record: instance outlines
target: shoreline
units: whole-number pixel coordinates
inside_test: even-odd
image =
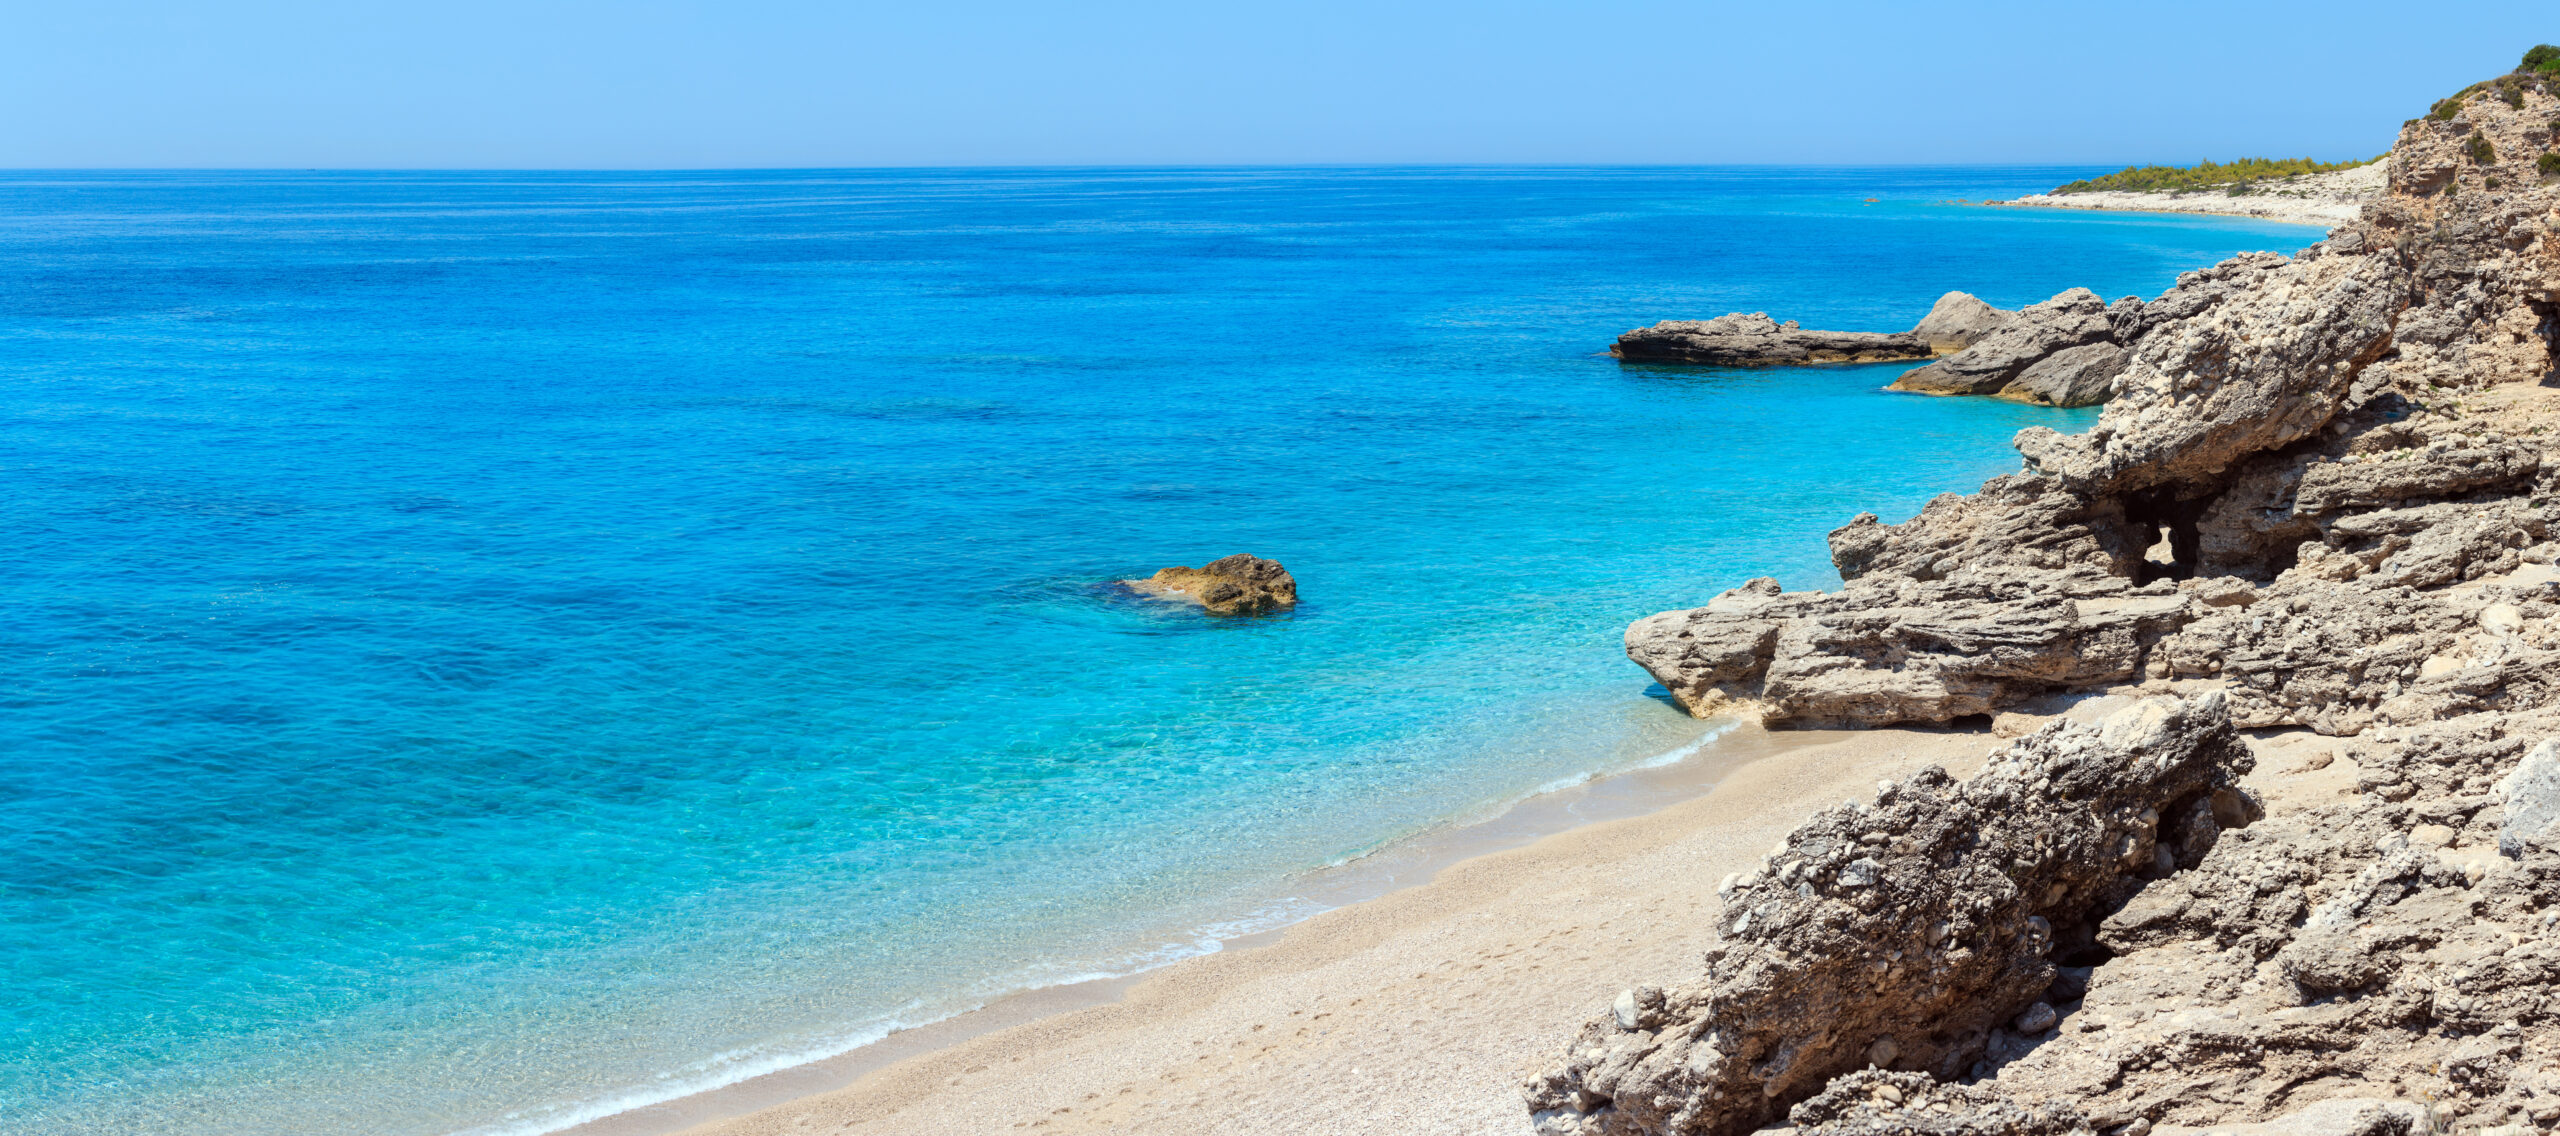
[[[886,1034],[846,1051],[793,1064],[736,1081],[547,1130],[547,1136],[666,1136],[846,1086],[874,1071],[983,1036],[1073,1011],[1117,1002],[1130,987],[1172,969],[1218,955],[1270,946],[1309,920],[1414,887],[1426,886],[1444,868],[1527,845],[1583,827],[1640,817],[1710,794],[1726,775],[1743,766],[1815,744],[1837,731],[1773,732],[1735,721],[1712,722],[1697,738],[1638,764],[1565,783],[1545,784],[1486,815],[1450,819],[1346,861],[1307,870],[1288,891],[1269,900],[1312,909],[1280,924],[1217,938],[1207,950],[1129,972],[1013,991],[980,1005]]]
[[[2003,739],[1983,730],[1772,731],[1737,724],[1682,761],[1618,773],[1527,798],[1490,820],[1425,833],[1325,874],[1327,908],[1287,926],[1225,941],[1219,949],[1134,975],[1031,991],[826,1059],[564,1129],[575,1136],[744,1136],[799,1131],[1076,1130],[1259,1131],[1279,1122],[1306,1126],[1307,1081],[1321,1071],[1346,1069],[1367,1086],[1325,1131],[1527,1131],[1527,1117],[1511,1086],[1551,1056],[1556,1040],[1624,984],[1691,967],[1713,933],[1692,920],[1637,919],[1642,930],[1552,968],[1541,950],[1511,941],[1541,932],[1553,944],[1642,907],[1683,909],[1714,902],[1715,885],[1812,812],[1932,762],[1964,774]],[[1228,1086],[1185,1106],[1165,1097],[1222,1057],[1210,1075]],[[1558,899],[1597,887],[1620,901],[1606,912]],[[1451,979],[1487,971],[1493,990],[1453,992]],[[1256,1110],[1296,1098],[1288,1119]],[[1238,1049],[1268,1036],[1270,1041],[1238,1061]],[[1449,1001],[1472,1002],[1456,1022]]]
[[[2261,188],[2238,196],[2203,189],[2181,193],[2095,190],[2065,194],[2054,192],[2025,195],[2012,200],[1984,202],[1994,206],[2226,216],[2272,222],[2333,227],[2358,220],[2365,205],[2383,197],[2387,190],[2387,164],[2379,160],[2347,169],[2258,183]]]
[[[2252,212],[2235,209],[2213,209],[2179,205],[2175,195],[2138,195],[2159,200],[2135,204],[2079,203],[2054,200],[2030,200],[2026,198],[1984,201],[1981,205],[2003,208],[2068,210],[2074,211],[2140,213],[2186,216],[2208,216],[2320,227],[2325,230],[2352,221],[2355,214],[2333,215],[2317,207],[2263,212]],[[2030,195],[2045,198],[2051,195]]]

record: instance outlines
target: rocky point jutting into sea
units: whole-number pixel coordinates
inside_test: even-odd
[[[2075,407],[2103,404],[2128,363],[2130,345],[2149,329],[2144,301],[2130,295],[2110,306],[2086,288],[2075,288],[2016,312],[1995,308],[1966,292],[1947,292],[1911,331],[1898,333],[1839,332],[1804,329],[1792,320],[1780,324],[1765,313],[1734,313],[1704,321],[1666,321],[1627,332],[1610,349],[1620,360],[1736,367],[1791,366],[1929,359],[1891,383],[1891,389],[1938,395],[1986,395],[2039,405]]]
[[[1991,717],[1995,732],[2098,691],[2116,708],[2036,727],[1965,782],[1931,769],[1821,813],[1749,870],[1724,880],[1706,971],[1627,990],[1525,1092],[1542,1134],[1745,1133],[1785,1117],[1809,1133],[2146,1133],[2176,1125],[2300,1133],[2533,1132],[2560,1116],[2560,540],[2560,463],[2550,451],[2560,422],[2560,73],[2522,71],[2472,88],[2404,127],[2388,161],[2389,194],[2297,256],[2250,254],[2186,276],[2159,298],[2104,307],[2085,294],[2051,301],[2078,343],[2123,352],[2103,417],[2086,435],[2020,432],[2025,467],[1892,526],[1862,514],[1830,536],[1841,590],[1788,593],[1764,578],[1628,628],[1627,652],[1695,715],[1747,715],[1773,724],[1878,726]]]

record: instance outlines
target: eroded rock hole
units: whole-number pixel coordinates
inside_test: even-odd
[[[2546,386],[2560,386],[2560,301],[2528,300],[2528,308],[2539,318],[2535,333],[2546,345],[2546,368],[2541,383]]]
[[[2133,535],[2135,545],[2146,551],[2135,563],[2135,582],[2143,585],[2159,579],[2184,580],[2195,576],[2201,553],[2199,522],[2210,499],[2181,499],[2170,489],[2161,489],[2135,494],[2124,503],[2125,522]]]

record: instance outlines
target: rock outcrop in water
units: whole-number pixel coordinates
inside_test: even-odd
[[[2017,314],[1992,307],[1966,292],[1947,292],[1911,331],[1892,333],[1836,332],[1801,328],[1796,321],[1777,322],[1765,313],[1735,313],[1702,321],[1666,321],[1627,332],[1611,348],[1612,355],[1629,362],[1667,362],[1735,367],[1783,366],[1920,359],[1965,350],[2014,320]]]
[[[2089,347],[2110,348],[2115,318],[2129,320],[2142,302],[2128,297],[2124,312],[2116,312],[2091,291],[2077,288],[2023,309],[1967,347],[1947,357],[1905,373],[1890,388],[1932,394],[1984,394],[2059,405],[2090,405],[2104,401],[2110,381],[2121,368],[2122,352],[2091,354],[2083,350],[2069,362],[2046,367],[2035,382],[2028,382],[2028,373],[2062,353]],[[2111,362],[2118,365],[2094,377],[2063,380],[2057,372],[2083,372]],[[2062,394],[2084,400],[2056,403],[2050,394]]]
[[[1989,359],[2067,343],[2052,354],[2120,344],[2125,355],[2106,414],[2083,436],[2029,428],[2016,441],[2027,467],[1968,496],[1946,495],[1898,526],[1859,516],[1830,537],[1842,590],[1781,596],[1735,591],[1701,609],[1651,616],[1628,629],[1628,653],[1693,713],[1751,712],[1775,722],[1880,724],[1977,715],[2049,690],[2149,679],[2228,680],[2245,726],[2308,725],[2345,732],[2403,713],[2384,704],[2419,696],[2434,705],[2487,696],[2438,693],[2454,674],[2492,665],[2456,651],[2479,604],[2446,600],[2440,590],[2550,562],[2548,429],[2560,415],[2539,396],[2560,342],[2560,226],[2553,189],[2479,194],[2447,188],[2426,196],[2395,196],[2295,257],[2253,253],[2189,275],[2157,300],[2100,308],[2088,293],[2066,295],[1931,367],[2010,383]],[[2529,121],[2560,104],[2537,88],[2519,109],[2494,100],[2469,114]],[[2407,132],[2424,153],[2442,124],[2422,119]],[[2482,123],[2494,137],[2531,135],[2515,123]]]
[[[1895,389],[1935,394],[1982,394],[2055,406],[2097,405],[2105,400],[2128,355],[2116,341],[2120,331],[2140,326],[2142,302],[2130,297],[2111,308],[2085,289],[2076,289],[2016,312],[1995,308],[1964,292],[1947,292],[1910,333],[1863,333],[1811,330],[1758,313],[1737,313],[1702,321],[1666,321],[1623,334],[1610,351],[1622,360],[1748,367],[1942,358],[1906,373],[1891,386]]]
[[[2560,190],[2538,177],[2560,121],[2560,76],[2524,74],[2481,86],[2405,128],[2390,163],[2393,194],[2298,256],[2248,255],[2188,276],[2156,300],[2104,309],[2105,342],[2126,354],[2106,413],[2086,435],[2022,431],[2023,469],[1891,526],[1864,515],[1831,535],[1841,590],[1789,593],[1763,579],[1629,628],[1628,652],[1694,713],[1750,713],[1777,724],[1942,722],[2098,690],[2137,697],[2103,722],[2047,724],[1966,783],[1928,775],[1818,816],[1724,894],[1706,976],[1625,992],[1526,1093],[1541,1133],[1739,1133],[1787,1115],[1806,1133],[2082,1133],[2139,1136],[2172,1124],[2266,1133],[2534,1133],[2560,1120],[2560,555],[2560,466]],[[2055,338],[2095,334],[2087,300],[2054,313],[2077,328]]]
[[[1198,569],[1180,566],[1162,569],[1146,580],[1132,583],[1145,591],[1198,603],[1214,614],[1259,614],[1294,606],[1298,601],[1295,580],[1279,562],[1242,554],[1217,559]]]
[[[1932,354],[1929,343],[1914,332],[1886,333],[1842,332],[1803,329],[1793,320],[1778,322],[1765,313],[1734,313],[1702,321],[1666,321],[1624,333],[1610,350],[1616,357],[1629,362],[1669,362],[1730,367],[1753,367],[1889,361],[1926,358]]]

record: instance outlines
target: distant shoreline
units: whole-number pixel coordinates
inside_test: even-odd
[[[2072,202],[2047,194],[2008,200],[1984,201],[1983,205],[1998,207],[2033,208],[2086,211],[2221,216],[2278,223],[2312,225],[2328,228],[2353,219],[2353,214],[2334,215],[2326,208],[2307,206],[2291,209],[2279,207],[2261,211],[2210,208],[2208,203],[2182,203],[2177,195],[2159,194],[2112,194],[2104,196],[2131,198],[2157,198],[2156,202],[2132,204]]]
[[[2234,216],[2273,222],[2333,226],[2358,219],[2365,204],[2384,196],[2388,172],[2384,162],[2376,162],[2350,169],[2266,183],[2261,190],[2236,196],[2214,192],[2167,193],[2108,191],[2033,194],[2006,201],[1986,201],[1987,205],[2017,207]]]

